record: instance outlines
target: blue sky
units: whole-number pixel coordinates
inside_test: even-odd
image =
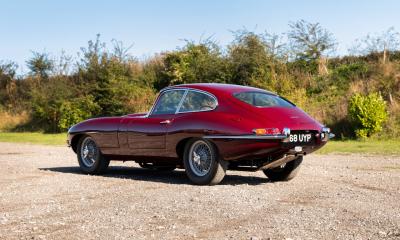
[[[2,26],[0,37],[0,60],[14,60],[24,69],[26,60],[32,56],[31,51],[45,51],[56,55],[60,53],[62,49],[71,54],[76,54],[82,46],[86,46],[88,40],[94,39],[97,33],[101,34],[101,39],[109,44],[113,38],[122,41],[127,45],[134,44],[131,50],[131,54],[143,58],[164,50],[171,50],[184,44],[182,39],[198,40],[211,36],[222,45],[229,43],[233,39],[231,30],[246,29],[258,32],[268,31],[278,33],[286,32],[290,21],[302,19],[312,22],[318,22],[333,33],[339,44],[338,53],[345,53],[347,49],[355,39],[364,36],[368,33],[380,32],[392,26],[400,32],[400,1],[391,0],[352,0],[320,1],[314,0],[294,1],[284,0],[280,1],[258,0],[207,0],[191,1],[187,0],[143,1],[115,0],[111,1],[91,0],[68,0],[63,1],[39,0],[34,1],[10,0],[6,1],[0,0],[0,21]]]

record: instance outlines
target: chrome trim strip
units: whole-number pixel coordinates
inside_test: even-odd
[[[153,112],[155,107],[159,101],[160,98],[162,94],[164,94],[166,92],[175,90],[182,91],[187,91],[187,89],[181,88],[168,88],[161,90],[156,100],[151,109],[145,117],[149,117]],[[182,101],[183,97],[181,100]]]
[[[112,130],[108,131],[100,130],[89,130],[87,131],[83,131],[69,132],[66,134],[80,134],[82,133],[91,134],[103,132],[116,132],[119,130]]]
[[[282,140],[280,139],[285,139],[288,137],[285,135],[267,135],[263,136],[251,135],[207,135],[209,136],[205,136],[202,138],[211,139],[255,139],[253,140],[262,139],[275,139],[275,140],[277,139]]]
[[[174,114],[184,113],[199,112],[207,112],[215,110],[218,106],[218,99],[212,94],[208,92],[192,88],[187,88],[187,92],[191,91],[193,92],[197,92],[208,96],[212,98],[215,102],[215,107],[212,109],[203,110],[191,111],[181,112],[179,111],[182,106],[183,105],[179,106],[179,107],[178,111]],[[186,98],[186,95],[185,96]],[[183,104],[183,101],[182,102]]]
[[[207,91],[194,88],[186,87],[177,87],[171,86],[173,87],[168,87],[162,90],[161,91],[160,93],[165,91],[176,90],[186,90],[198,92],[203,93],[210,96],[211,97],[216,100],[217,105],[218,105],[218,101],[216,97],[211,93],[207,92]]]
[[[215,110],[218,106],[219,105],[218,100],[214,95],[206,91],[201,90],[193,88],[185,87],[179,87],[181,88],[173,87],[168,87],[162,90],[161,90],[155,102],[152,106],[149,112],[144,116],[145,118],[150,116],[153,113],[154,109],[158,102],[161,95],[165,93],[165,92],[177,90],[180,91],[185,91],[185,92],[181,100],[175,113],[174,114],[188,113],[195,112],[202,112],[211,111]],[[214,109],[208,110],[191,111],[181,112],[179,111],[188,92],[188,91],[192,91],[201,93],[209,96],[214,99],[214,100],[216,104]]]
[[[182,112],[179,111],[181,107],[180,105],[177,112],[176,113],[176,114],[183,113],[200,112],[212,111],[216,109],[217,108],[219,104],[217,98],[212,94],[202,90],[191,88],[185,88],[189,93],[189,91],[201,93],[206,95],[212,98],[215,102],[215,107],[213,109],[207,110],[188,111]],[[186,96],[187,95],[183,96],[186,97]],[[182,102],[183,104],[183,101]]]
[[[286,136],[289,136],[291,132],[290,128],[284,127],[282,131],[282,134]]]
[[[321,132],[330,133],[330,128],[326,127],[323,127],[321,130]]]
[[[189,90],[186,89],[184,94],[178,105],[176,110],[175,113],[176,115],[178,113],[182,105],[184,100],[185,100],[185,98],[187,95]]]

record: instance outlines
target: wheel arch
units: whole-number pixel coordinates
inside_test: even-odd
[[[188,141],[194,137],[187,137],[189,138],[185,138],[179,141],[176,146],[176,153],[178,157],[182,162],[183,158],[185,147]]]
[[[183,160],[184,153],[186,144],[192,139],[196,138],[197,139],[201,139],[206,141],[210,143],[214,146],[216,151],[219,157],[219,150],[217,144],[214,143],[211,139],[207,139],[200,137],[188,137],[179,141],[176,146],[176,151],[177,155],[180,160]]]
[[[71,140],[71,146],[74,152],[77,153],[77,149],[79,141],[82,137],[86,136],[86,134],[82,133],[74,135],[72,139]]]

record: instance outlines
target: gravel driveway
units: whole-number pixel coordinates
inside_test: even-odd
[[[400,239],[400,156],[326,155],[311,155],[306,157],[298,176],[290,182],[272,183],[260,172],[251,173],[230,171],[221,184],[216,186],[192,186],[183,171],[179,170],[168,173],[141,169],[132,162],[115,162],[105,176],[93,176],[80,174],[74,153],[68,147],[60,147],[5,143],[0,143],[0,239]]]

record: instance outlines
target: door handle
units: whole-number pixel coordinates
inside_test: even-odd
[[[163,120],[165,121],[161,121],[160,124],[170,124],[171,122],[171,120]]]

